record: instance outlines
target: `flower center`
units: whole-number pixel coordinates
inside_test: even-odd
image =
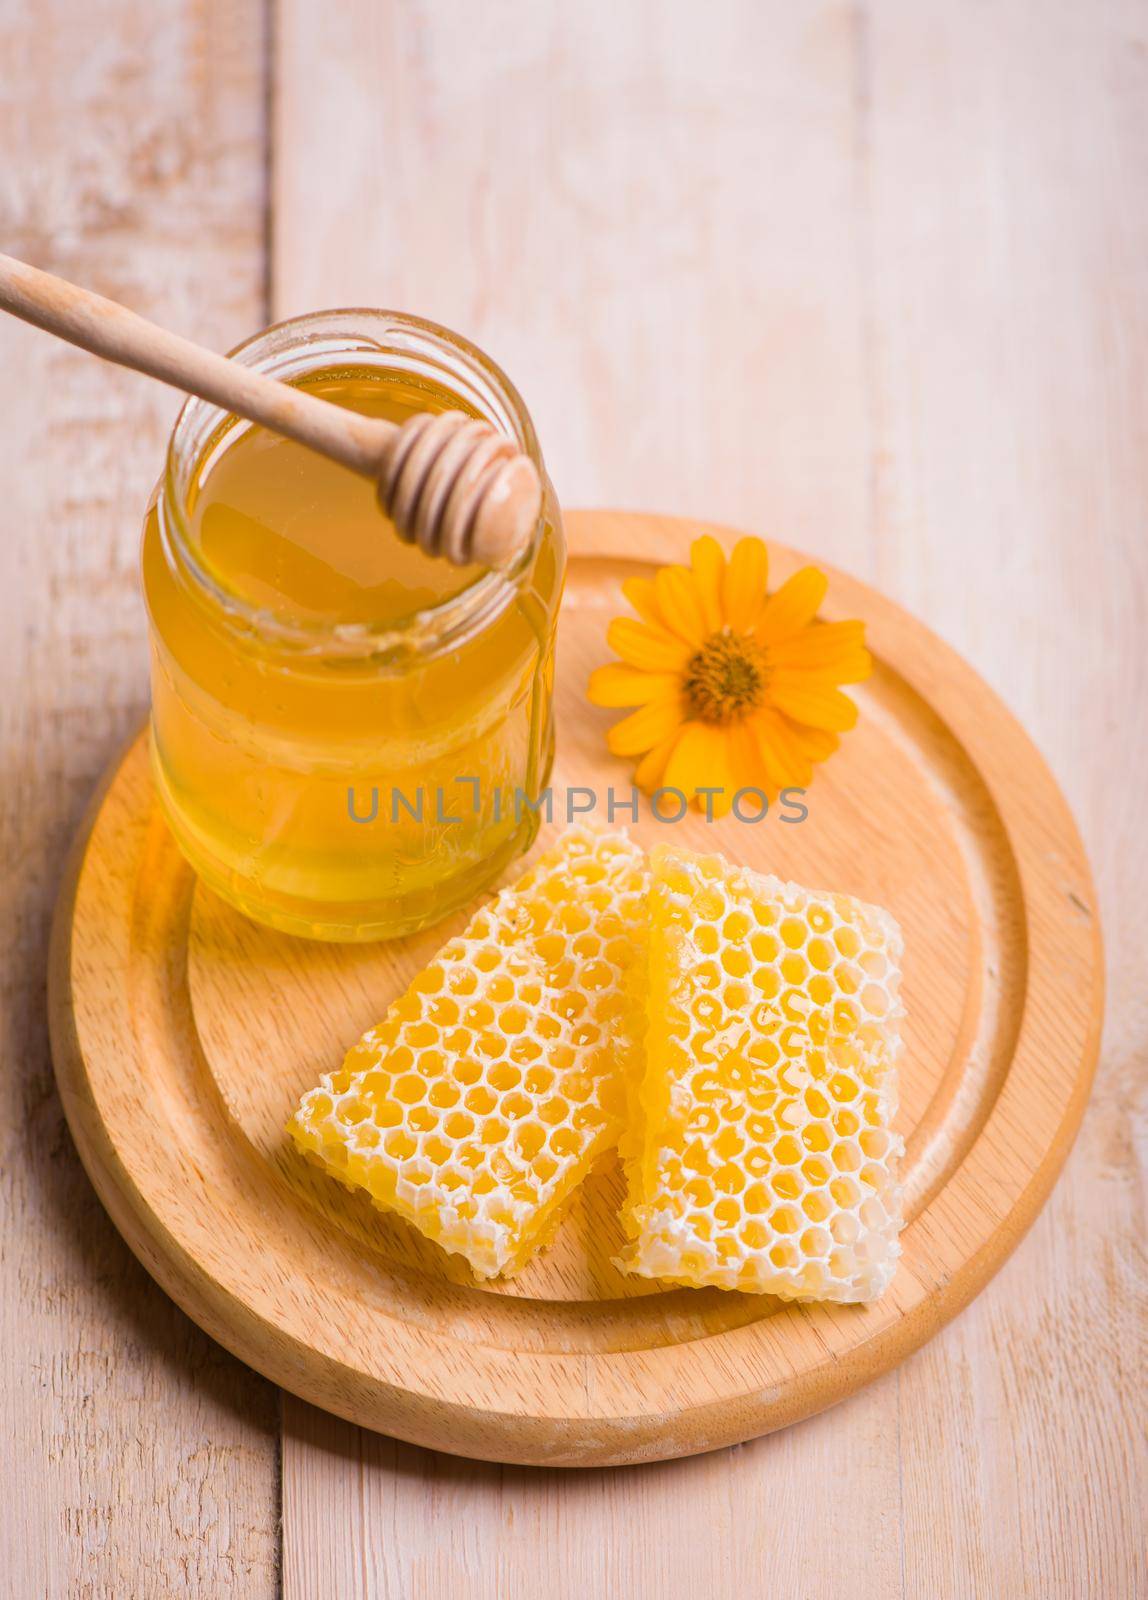
[[[686,699],[693,716],[709,723],[728,724],[743,717],[762,704],[767,678],[767,670],[763,652],[751,638],[723,631],[711,635],[687,664],[683,686]]]

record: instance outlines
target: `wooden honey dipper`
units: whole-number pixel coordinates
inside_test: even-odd
[[[491,424],[458,411],[416,413],[400,425],[353,412],[217,354],[164,329],[115,302],[0,253],[0,307],[96,355],[151,376],[311,448],[376,483],[379,502],[403,539],[458,565],[503,566],[529,541],[541,507],[542,487],[534,463]]]

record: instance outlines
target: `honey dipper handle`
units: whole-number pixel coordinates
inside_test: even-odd
[[[0,255],[0,307],[94,354],[153,377],[302,443],[366,476],[378,479],[386,450],[399,431],[394,424],[364,418],[255,371],[158,326],[121,305],[5,255]]]
[[[488,424],[458,412],[414,415],[401,425],[360,415],[217,354],[164,329],[119,304],[0,253],[0,307],[92,353],[165,382],[311,448],[375,482],[379,499],[401,537],[457,565],[503,566],[525,547],[537,522],[542,502],[542,485],[534,463]]]

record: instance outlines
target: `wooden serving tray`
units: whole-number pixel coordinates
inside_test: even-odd
[[[164,1289],[218,1341],[281,1386],[356,1423],[446,1451],[511,1462],[582,1466],[648,1461],[706,1450],[775,1429],[837,1401],[917,1348],[979,1291],[1031,1223],[1060,1170],[1083,1111],[1097,1051],[1102,1004],[1101,938],[1087,862],[1064,800],[1023,730],[970,668],[918,623],[860,582],[832,572],[827,616],[864,618],[878,670],[858,692],[862,719],[812,785],[806,822],[638,824],[638,838],[669,837],[817,887],[832,887],[887,906],[905,930],[906,1039],[900,1120],[907,1141],[905,1250],[891,1291],[870,1307],[803,1307],[717,1290],[664,1289],[617,1273],[619,1173],[609,1170],[586,1184],[551,1249],[509,1284],[474,1287],[464,1266],[302,1161],[282,1131],[299,1094],[333,1065],[463,918],[403,943],[339,947],[298,941],[248,923],[195,883],[155,807],[142,735],[107,780],[75,851],[57,911],[50,984],[53,1049],[63,1103],[85,1166],[118,1228]],[[583,694],[590,669],[607,658],[606,621],[622,611],[620,580],[657,562],[686,558],[691,538],[711,530],[730,548],[734,534],[675,519],[602,512],[573,515],[558,671],[559,748],[554,783],[629,790],[629,771],[604,748],[610,714],[589,708]],[[801,564],[798,555],[771,546],[773,584]]]

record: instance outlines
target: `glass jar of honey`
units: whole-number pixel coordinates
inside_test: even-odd
[[[352,310],[311,315],[275,326],[233,352],[236,359],[357,411],[400,422],[414,411],[458,408],[496,424],[534,459],[546,491],[532,542],[506,570],[459,569],[401,542],[367,481],[296,444],[196,400],[187,402],[173,431],[165,472],[144,522],[142,561],[151,636],[153,773],[162,806],[183,853],[209,887],[249,916],[292,934],[345,941],[397,936],[437,921],[489,883],[532,840],[553,754],[553,642],[566,561],[560,516],[525,405],[505,375],[475,347],[441,327],[402,314]]]

